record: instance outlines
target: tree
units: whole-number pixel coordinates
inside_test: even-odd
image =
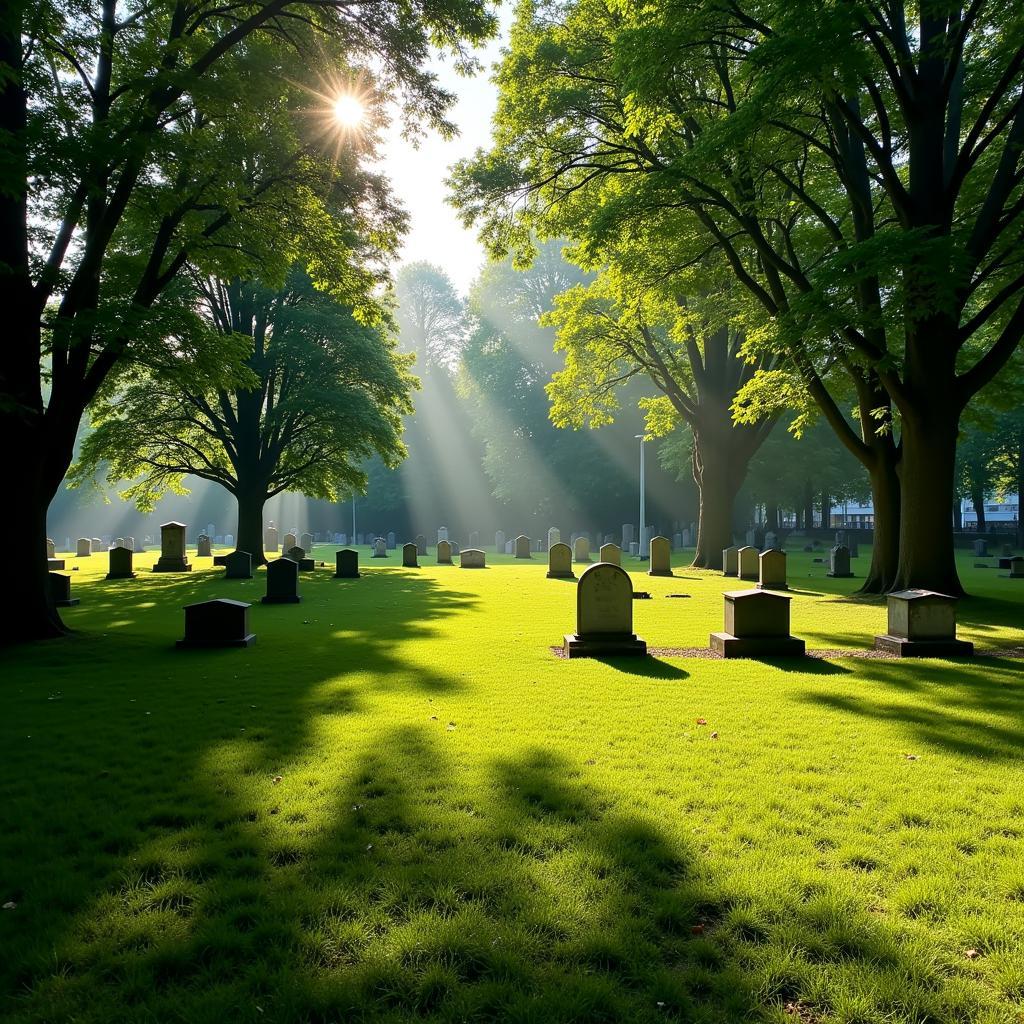
[[[736,498],[744,481],[750,460],[772,430],[776,417],[774,413],[747,424],[733,423],[733,404],[741,389],[759,369],[773,368],[777,359],[766,353],[759,364],[742,359],[743,333],[732,324],[721,294],[688,302],[674,293],[679,282],[671,279],[664,295],[637,283],[636,273],[609,266],[589,287],[577,286],[557,297],[554,312],[544,321],[559,327],[557,347],[566,353],[565,368],[556,373],[549,388],[554,422],[559,425],[598,426],[612,421],[618,405],[617,390],[621,383],[642,373],[662,392],[662,400],[647,400],[648,430],[656,436],[668,436],[682,420],[691,428],[691,469],[699,490],[698,534],[693,566],[721,569],[723,549],[732,544]]]
[[[405,347],[416,354],[418,368],[424,373],[431,367],[439,366],[450,370],[457,364],[465,333],[465,314],[463,304],[447,274],[439,267],[424,261],[404,265],[396,276],[395,291],[400,338]]]
[[[287,267],[303,248],[318,282],[346,285],[351,262],[337,242],[322,197],[334,177],[329,153],[316,137],[322,127],[300,109],[359,61],[373,61],[381,89],[396,97],[413,120],[449,130],[443,114],[451,99],[424,67],[432,42],[455,52],[460,67],[468,67],[461,41],[483,39],[494,25],[481,0],[413,0],[399,5],[386,0],[273,0],[224,6],[208,0],[81,4],[47,1],[38,4],[6,3],[0,16],[0,300],[7,316],[7,344],[0,368],[0,427],[10,446],[11,512],[24,526],[26,541],[13,555],[9,571],[21,597],[4,621],[0,640],[10,642],[57,634],[63,629],[50,600],[44,561],[45,512],[71,461],[74,440],[83,412],[118,367],[149,358],[150,339],[169,335],[150,326],[151,311],[188,261],[231,278],[251,268]],[[386,250],[393,232],[382,225],[377,242]]]
[[[263,564],[263,507],[268,499],[286,490],[331,501],[366,484],[361,464],[376,453],[391,468],[402,458],[401,415],[411,410],[408,394],[413,380],[405,370],[412,358],[400,356],[380,329],[358,324],[350,311],[314,289],[308,275],[296,269],[284,288],[275,290],[253,283],[203,278],[198,285],[210,323],[227,341],[246,345],[245,371],[225,380],[210,372],[197,376],[191,363],[193,351],[184,345],[181,359],[140,377],[97,405],[92,416],[96,429],[86,437],[71,479],[79,481],[94,474],[105,463],[108,482],[132,481],[121,495],[148,512],[167,489],[184,494],[182,479],[187,473],[222,485],[238,500],[236,548],[252,555],[255,564]]]

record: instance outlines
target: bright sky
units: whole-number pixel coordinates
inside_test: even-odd
[[[497,92],[490,80],[491,66],[498,58],[500,47],[507,36],[512,11],[506,6],[500,10],[502,26],[501,36],[478,54],[486,69],[474,79],[461,78],[448,65],[438,62],[434,65],[442,85],[455,93],[458,98],[450,116],[461,134],[447,142],[431,132],[416,150],[401,138],[399,128],[394,125],[385,139],[383,168],[390,178],[395,193],[410,214],[410,229],[395,268],[409,262],[424,260],[440,265],[449,275],[460,293],[465,294],[485,259],[474,232],[462,227],[453,208],[445,202],[446,190],[444,182],[454,162],[489,144],[491,119],[496,106]]]

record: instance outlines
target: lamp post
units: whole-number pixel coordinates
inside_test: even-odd
[[[352,547],[356,546],[356,498],[353,493],[352,502]]]
[[[640,560],[647,560],[649,553],[646,523],[645,502],[645,435],[634,435],[640,441],[639,484],[639,514],[640,518],[639,531],[639,544],[638,551]]]

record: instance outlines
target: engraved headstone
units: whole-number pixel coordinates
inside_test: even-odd
[[[755,581],[759,578],[759,549],[751,544],[740,548],[737,553],[739,579]]]
[[[590,552],[590,543],[587,535],[581,535],[575,539],[573,550],[574,561],[581,563],[590,563],[591,559]]]
[[[185,637],[176,644],[179,648],[198,647],[249,647],[255,642],[255,635],[249,631],[248,616],[250,605],[244,602],[221,598],[184,606],[185,620]]]
[[[358,564],[358,550],[346,548],[336,552],[336,569],[335,578],[360,578],[360,574]]]
[[[51,597],[56,607],[69,607],[79,604],[79,598],[71,598],[71,577],[57,572],[48,572],[48,578]]]
[[[133,552],[125,546],[115,546],[108,551],[108,572],[106,579],[113,580],[134,578],[133,565]]]
[[[739,548],[731,546],[723,549],[722,553],[723,575],[727,577],[738,577],[739,573],[738,552]]]
[[[421,534],[416,536],[416,547],[418,555],[427,555],[427,548],[426,539],[424,535]]]
[[[850,570],[850,556],[849,549],[842,545],[837,545],[831,549],[829,559],[829,569],[827,576],[834,578],[850,578],[854,575]]]
[[[520,535],[515,538],[514,547],[514,554],[516,559],[529,559],[532,557],[531,552],[530,539],[524,535]]]
[[[374,543],[372,558],[387,558],[387,544],[385,538],[377,538]]]
[[[311,554],[315,545],[315,538],[311,533],[307,532],[301,535],[299,544],[304,550],[306,552]]]
[[[197,539],[197,557],[212,557],[212,552],[210,538],[204,534],[200,534]]]
[[[277,554],[279,550],[279,539],[277,530],[274,526],[270,526],[265,530],[264,545],[265,552]]]
[[[486,568],[485,553],[482,549],[467,548],[460,551],[460,564],[461,568]]]
[[[282,603],[298,603],[300,599],[298,592],[298,579],[299,567],[297,562],[287,556],[268,562],[266,569],[266,593],[261,602],[267,604]]]
[[[315,569],[315,561],[312,557],[307,557],[305,550],[299,546],[294,546],[285,553],[285,557],[295,562],[301,571],[311,571]]]
[[[875,648],[900,657],[963,655],[973,655],[973,643],[956,639],[956,598],[927,590],[911,589],[889,594],[887,599],[888,633],[875,637]]]
[[[759,555],[759,577],[757,586],[761,589],[780,590],[788,590],[786,560],[786,552],[776,548],[770,548]]]
[[[386,540],[386,545],[388,550],[394,550],[396,547],[396,536],[394,532],[388,532]]]
[[[402,563],[403,567],[418,567],[418,561],[417,557],[418,553],[417,545],[413,543],[405,543],[402,549]]]
[[[225,568],[225,579],[252,579],[252,555],[248,552],[237,550],[228,554],[225,558],[223,564]]]
[[[161,525],[161,555],[153,568],[153,572],[182,572],[191,571],[192,567],[187,560],[186,553],[186,524],[172,521]]]
[[[437,545],[436,558],[438,564],[451,565],[452,561],[451,544],[446,540],[440,540]]]
[[[710,648],[725,658],[754,657],[801,656],[805,653],[805,642],[790,635],[790,596],[765,590],[726,591],[723,596],[725,604],[724,631],[710,634]]]
[[[564,651],[567,657],[637,656],[646,654],[646,643],[633,633],[632,616],[633,591],[630,577],[621,567],[608,563],[595,563],[583,572],[577,585],[577,633],[564,636]]]
[[[568,545],[560,542],[556,542],[549,547],[548,554],[548,566],[547,577],[558,579],[574,579],[575,575],[572,568],[572,551]]]
[[[283,551],[286,552],[293,548],[298,546],[298,537],[293,533],[290,532],[285,534],[283,545]]]
[[[56,553],[55,544],[53,540],[47,537],[46,542],[47,559],[52,559],[56,558]]]
[[[561,542],[560,530],[556,527],[550,527],[547,533],[547,547],[549,552],[553,545]]]
[[[978,538],[974,541],[973,545],[974,555],[979,558],[988,557],[988,549],[987,540]]]
[[[76,553],[76,557],[87,557],[91,555],[92,551],[92,544],[90,539],[86,538],[80,538],[77,542]]]
[[[514,540],[508,540],[505,544],[504,549],[504,553],[507,555],[512,555],[514,551]]]
[[[672,576],[671,561],[671,551],[668,539],[662,535],[651,538],[650,545],[650,565],[647,575],[656,576]]]
[[[599,561],[616,565],[621,565],[621,550],[618,545],[611,543],[605,543],[599,550]]]

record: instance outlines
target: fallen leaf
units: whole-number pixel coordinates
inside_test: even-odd
[[[272,780],[275,785],[281,782],[284,776],[278,775],[272,778],[274,779]]]
[[[694,935],[700,935],[704,934],[705,930],[705,925],[702,923],[698,923],[691,927],[691,933]]]
[[[700,717],[696,719],[696,724],[702,726],[707,724],[706,718]]]
[[[980,952],[976,949],[973,948],[966,950],[964,955],[968,959],[974,959],[980,956]]]
[[[908,760],[915,761],[919,759],[917,754],[904,754],[905,758]]]
[[[717,731],[713,731],[710,735],[710,739],[717,740],[719,736],[719,735]]]

